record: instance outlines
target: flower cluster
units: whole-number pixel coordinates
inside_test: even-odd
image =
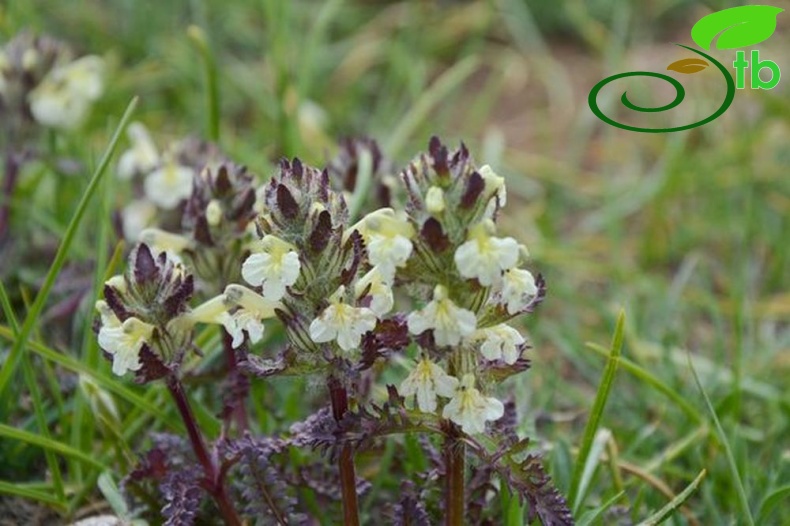
[[[488,166],[476,167],[464,145],[451,153],[436,137],[430,141],[429,151],[413,161],[402,175],[408,194],[404,231],[408,228],[420,234],[414,237],[413,257],[398,262],[398,279],[421,284],[424,291],[418,294],[426,304],[408,315],[408,331],[416,337],[422,357],[401,385],[400,393],[407,396],[416,395],[418,408],[425,412],[436,412],[438,397],[450,399],[442,409],[442,416],[456,423],[467,433],[483,432],[486,421],[495,420],[503,415],[503,404],[498,400],[483,393],[484,387],[501,378],[502,368],[517,371],[526,342],[518,330],[506,323],[511,317],[530,311],[543,297],[542,279],[537,281],[528,270],[518,267],[527,258],[527,250],[514,239],[497,235],[494,221],[499,210],[506,202],[504,179],[496,175]]]
[[[33,132],[30,125],[33,121],[45,127],[69,130],[78,127],[85,119],[93,103],[103,93],[105,61],[97,56],[86,56],[74,60],[66,45],[48,37],[37,37],[28,32],[22,32],[0,49],[0,115],[8,132],[19,139]]]
[[[346,463],[340,473],[344,504],[356,486],[351,461],[353,450],[391,431],[428,422],[447,436],[449,446],[462,434],[497,433],[489,423],[505,416],[506,405],[493,394],[497,383],[527,368],[525,337],[509,321],[532,310],[546,294],[543,280],[524,268],[529,252],[517,240],[497,233],[496,217],[506,202],[505,180],[487,166],[477,167],[464,146],[450,152],[437,138],[393,180],[376,143],[368,140],[346,142],[327,169],[314,168],[297,159],[281,161],[275,174],[261,187],[245,169],[230,162],[207,143],[183,144],[161,157],[144,127],[131,127],[132,148],[121,157],[118,174],[139,182],[157,211],[159,226],[147,225],[139,231],[127,273],[110,279],[97,306],[101,320],[98,339],[118,376],[133,370],[142,382],[166,376],[173,396],[184,405],[177,373],[189,348],[195,325],[212,324],[222,328],[229,383],[240,387],[223,412],[228,430],[232,419],[245,432],[244,398],[249,391],[238,380],[245,373],[256,376],[320,374],[326,382],[332,409],[324,408],[320,426],[309,433],[308,443],[324,444]],[[417,359],[398,387],[388,386],[389,402],[365,410],[365,382],[376,375],[375,362],[387,363],[396,353],[407,353]],[[287,344],[278,356],[256,356],[269,324],[282,324]],[[214,480],[222,468],[206,455],[203,468],[207,479]],[[220,483],[207,489],[228,514],[225,491]],[[203,301],[192,308],[188,303],[195,291]]]
[[[191,342],[191,331],[185,329],[180,321],[194,290],[193,277],[181,263],[175,261],[165,253],[154,254],[146,244],[138,244],[129,256],[129,267],[125,274],[116,276],[107,281],[104,288],[104,299],[97,302],[96,307],[101,319],[98,334],[99,344],[112,360],[114,374],[122,375],[129,371],[136,372],[139,381],[148,381],[162,377],[178,368]]]

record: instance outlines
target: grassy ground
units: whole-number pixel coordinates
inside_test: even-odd
[[[527,244],[549,287],[548,300],[528,322],[534,368],[510,385],[519,405],[523,432],[537,439],[560,490],[567,495],[594,398],[599,389],[618,312],[625,310],[623,355],[594,436],[582,491],[572,504],[578,517],[615,497],[623,523],[639,522],[680,494],[704,470],[704,476],[669,524],[790,524],[790,456],[790,398],[785,388],[790,368],[790,88],[787,80],[770,92],[740,91],[731,109],[715,123],[680,134],[636,134],[605,126],[587,108],[587,92],[601,77],[633,69],[661,70],[679,55],[670,42],[690,43],[689,27],[710,8],[692,2],[657,0],[646,2],[552,2],[505,0],[485,3],[427,2],[220,2],[88,1],[73,3],[38,0],[0,5],[0,41],[26,26],[71,41],[81,52],[104,54],[114,66],[107,91],[82,133],[52,139],[46,147],[85,165],[72,176],[38,164],[27,172],[14,198],[13,243],[3,247],[1,274],[21,323],[32,301],[105,144],[131,96],[141,95],[135,119],[145,122],[160,141],[188,134],[210,135],[201,62],[186,33],[191,23],[204,29],[217,59],[221,97],[220,143],[231,156],[266,177],[279,155],[295,155],[320,165],[334,149],[335,137],[365,133],[380,140],[386,153],[402,163],[434,133],[451,142],[464,139],[476,155],[508,178],[509,202],[501,221],[510,234]],[[33,344],[0,397],[16,407],[0,417],[0,494],[30,497],[78,514],[102,501],[95,488],[102,465],[126,473],[134,449],[152,428],[167,428],[162,388],[129,386],[110,392],[122,411],[118,422],[97,419],[94,397],[75,383],[90,376],[109,394],[108,367],[98,358],[87,309],[67,328],[53,322],[51,309],[34,326]],[[46,307],[68,296],[68,282],[100,283],[109,263],[105,248],[114,245],[108,212],[127,201],[108,176],[89,205],[61,271],[72,277],[58,280]],[[275,419],[293,420],[304,414],[301,386],[281,385],[261,406],[276,406]],[[761,50],[786,69],[788,35],[780,14],[780,31]],[[56,474],[38,446],[57,442],[66,461]],[[0,330],[0,356],[7,356],[16,323],[4,315]],[[369,469],[385,488],[399,486],[371,461]]]

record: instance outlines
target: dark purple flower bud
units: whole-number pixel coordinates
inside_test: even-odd
[[[133,256],[133,274],[136,285],[146,284],[156,279],[159,270],[155,261],[149,248],[144,242],[137,246]]]
[[[309,245],[314,253],[320,253],[326,248],[330,240],[332,232],[332,227],[331,216],[327,210],[322,210],[318,215],[318,219],[312,233],[310,234]]]
[[[483,192],[485,188],[485,182],[482,176],[475,170],[468,179],[460,202],[461,207],[465,209],[470,209],[476,204],[480,196]]]
[[[424,239],[428,247],[438,254],[446,250],[450,245],[450,241],[444,233],[441,224],[437,219],[430,217],[424,223],[420,233],[422,238]]]
[[[286,219],[293,220],[299,215],[299,206],[289,190],[284,184],[277,185],[277,203],[280,212]]]

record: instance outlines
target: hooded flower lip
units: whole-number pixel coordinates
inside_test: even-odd
[[[36,121],[46,126],[64,129],[72,129],[80,125],[87,114],[92,102],[101,96],[104,85],[104,62],[99,56],[86,56],[71,62],[55,67],[29,95],[30,109]]]
[[[133,317],[127,319],[122,323],[115,317],[104,302],[98,302],[97,306],[103,323],[98,335],[99,345],[112,356],[113,361],[112,370],[115,375],[122,376],[128,371],[138,371],[142,366],[140,359],[140,352],[143,346],[149,342],[153,334],[154,326]]]
[[[454,259],[460,274],[466,278],[475,278],[484,286],[490,286],[499,280],[503,271],[511,268],[517,264],[519,257],[519,245],[515,239],[509,237],[505,238],[498,238],[491,235],[494,231],[494,223],[490,220],[486,219],[469,229],[467,241],[457,248]]]
[[[299,255],[293,246],[273,235],[268,235],[255,245],[254,253],[245,260],[242,266],[241,275],[250,285],[263,287],[263,297],[273,301],[278,301],[285,295],[286,287],[293,285],[299,277],[301,268]]]
[[[506,305],[507,311],[510,315],[515,315],[527,308],[530,304],[532,300],[539,292],[534,276],[527,270],[517,268],[506,271],[503,275],[501,286],[501,303]]]
[[[192,193],[194,172],[192,168],[178,164],[174,159],[167,159],[162,165],[147,176],[144,183],[145,195],[153,202],[163,209],[168,210],[175,208],[181,201],[187,199]]]
[[[506,324],[501,324],[490,328],[480,329],[473,335],[473,339],[482,341],[480,348],[481,354],[488,360],[496,360],[501,359],[509,365],[514,364],[520,356],[521,352],[521,347],[525,342],[523,336],[514,328]]]
[[[433,300],[421,310],[411,313],[407,320],[409,331],[413,334],[418,335],[432,328],[435,343],[440,346],[457,345],[461,340],[474,332],[477,322],[475,314],[468,310],[458,307],[448,296],[447,290],[444,286],[436,285]]]
[[[485,422],[491,420],[496,420],[502,417],[504,413],[504,404],[495,398],[483,396],[475,386],[475,377],[471,374],[466,374],[457,388],[451,401],[444,407],[442,416],[452,421],[461,427],[463,431],[468,434],[482,433],[485,429]]]
[[[341,286],[330,298],[330,305],[316,318],[310,324],[309,331],[311,339],[316,343],[322,343],[336,340],[342,351],[349,351],[359,347],[363,335],[376,327],[377,317],[371,309],[363,307],[359,308],[344,303],[345,287]]]
[[[434,412],[437,407],[436,395],[449,398],[454,396],[459,383],[457,379],[447,374],[440,366],[423,356],[405,380],[401,384],[399,392],[402,396],[411,396],[416,394],[418,408],[423,412]]]
[[[368,253],[370,263],[379,268],[381,272],[391,276],[395,274],[396,269],[405,265],[412,252],[413,246],[411,240],[414,235],[414,228],[404,214],[397,214],[392,208],[383,208],[369,214],[347,232],[358,230],[363,237]]]
[[[132,122],[126,131],[131,143],[131,148],[125,151],[121,156],[117,166],[117,175],[120,179],[125,180],[131,179],[135,174],[146,174],[156,168],[160,161],[159,155],[155,145],[148,131],[144,125],[138,122]]]
[[[356,282],[354,291],[356,296],[360,299],[364,297],[370,298],[370,302],[369,307],[377,316],[381,317],[390,312],[394,305],[394,300],[391,281],[384,275],[378,267],[373,267],[371,270]]]
[[[276,308],[280,306],[278,302],[273,302],[240,285],[229,285],[223,293],[205,302],[183,316],[184,320],[188,323],[209,323],[222,325],[232,337],[232,348],[238,348],[244,341],[246,331],[251,343],[255,344],[262,339],[265,327],[262,320],[274,317]]]

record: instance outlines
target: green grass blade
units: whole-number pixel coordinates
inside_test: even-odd
[[[592,443],[589,454],[587,457],[579,483],[577,496],[580,497],[576,500],[582,501],[588,490],[593,480],[596,469],[599,465],[601,456],[605,449],[607,444],[612,438],[611,431],[605,428],[602,428],[597,431]],[[573,511],[576,513],[580,510],[577,509]]]
[[[206,34],[200,27],[192,25],[188,28],[187,32],[188,36],[198,51],[202,60],[204,69],[204,84],[206,103],[206,128],[207,138],[213,142],[218,143],[220,135],[220,107],[217,70],[215,61]]]
[[[639,526],[654,526],[659,524],[667,519],[678,509],[679,509],[697,488],[705,476],[707,472],[704,468],[693,481],[680,493],[656,513],[645,520],[641,522]]]
[[[599,507],[588,511],[577,521],[576,526],[589,526],[596,523],[596,521],[600,520],[606,511],[625,495],[625,491],[621,491],[615,495]]]
[[[426,119],[431,109],[456,88],[475,71],[480,61],[477,56],[468,56],[457,63],[445,72],[423,94],[400,121],[398,125],[387,141],[384,151],[395,159],[408,139],[422,121]]]
[[[27,342],[35,326],[59,272],[64,264],[81,222],[108,166],[122,134],[130,120],[138,101],[136,96],[129,104],[87,187],[67,228],[62,241],[56,253],[54,260],[34,301],[26,316],[18,335],[0,372],[0,410],[6,407],[7,402],[6,398],[8,384],[13,377]]]
[[[666,384],[651,373],[627,358],[620,357],[619,364],[624,370],[630,373],[639,380],[649,385],[665,395],[680,409],[696,422],[700,423],[705,420],[702,414],[679,393]],[[595,343],[587,343],[586,346],[592,350],[605,357],[609,356],[609,350]]]
[[[609,356],[591,411],[590,417],[585,428],[578,457],[574,467],[569,494],[569,498],[574,514],[579,510],[583,500],[580,492],[583,473],[596,435],[599,427],[607,399],[611,389],[621,353],[624,335],[625,312],[621,311],[618,317]]]
[[[40,390],[33,370],[27,356],[23,356],[22,363],[24,378],[31,396],[34,413],[39,430],[45,438],[51,439]],[[54,488],[58,499],[62,501],[65,497],[63,478],[57,458],[51,451],[45,449],[45,458],[52,477]],[[10,324],[15,336],[19,333],[18,323],[5,288],[0,281],[0,301],[4,313]]]
[[[733,454],[725,433],[714,408],[706,392],[703,387],[691,360],[691,355],[688,353],[688,365],[693,375],[696,384],[704,399],[717,433],[718,437],[724,448],[726,457],[733,482],[737,492],[739,502],[745,523],[750,526],[754,526],[755,522],[750,509],[745,489]]]
[[[29,444],[38,446],[55,452],[64,456],[81,460],[85,463],[102,469],[106,469],[105,465],[95,459],[92,455],[73,448],[68,445],[49,438],[12,427],[5,424],[0,424],[0,437],[16,440]]]
[[[775,507],[782,501],[790,497],[790,483],[777,489],[765,497],[760,507],[756,522],[758,524],[768,524],[767,519]]]
[[[66,504],[55,496],[50,492],[42,491],[23,486],[19,484],[0,480],[0,494],[10,495],[32,500],[48,505],[53,506],[61,510],[65,510]]]

